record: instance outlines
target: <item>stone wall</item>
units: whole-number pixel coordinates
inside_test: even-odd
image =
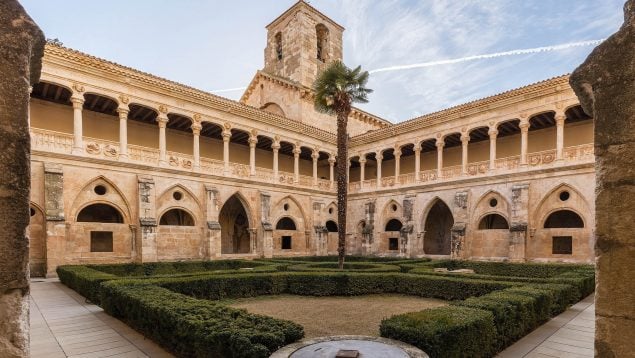
[[[632,226],[635,220],[635,172],[632,167],[635,160],[635,88],[632,83],[635,76],[635,0],[628,0],[624,6],[625,20],[620,30],[597,47],[586,60],[571,76],[570,81],[586,112],[595,118],[596,189],[595,212],[597,241],[595,246],[596,264],[596,325],[595,348],[596,357],[631,357],[635,351],[635,341],[632,336],[635,331],[635,281],[632,276],[635,271],[635,234]]]
[[[0,1],[0,56],[3,60],[0,65],[0,139],[0,214],[3,223],[0,232],[0,357],[29,357],[29,310],[27,297],[29,292],[28,272],[29,250],[25,232],[29,222],[30,154],[30,147],[28,125],[28,110],[29,86],[39,81],[45,36],[16,0]]]

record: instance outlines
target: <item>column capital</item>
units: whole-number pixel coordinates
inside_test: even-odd
[[[530,123],[527,117],[523,118],[522,117],[519,124],[519,128],[522,130],[520,131],[526,131],[529,129],[530,125]]]
[[[564,124],[566,119],[566,115],[564,113],[560,112],[556,112],[555,116],[554,117],[555,121],[557,125],[562,125]]]
[[[168,115],[162,114],[162,113],[157,116],[156,120],[158,123],[160,128],[165,128],[169,120],[170,119],[166,116]]]
[[[365,164],[367,161],[366,157],[364,156],[360,156],[360,157],[359,161],[360,165],[365,165]]]
[[[400,148],[395,148],[393,152],[393,155],[396,157],[400,157],[402,154],[402,152]]]
[[[420,141],[419,143],[415,143],[413,149],[414,152],[416,153],[420,153],[422,151],[422,147]]]
[[[74,109],[83,108],[83,105],[85,101],[83,94],[79,93],[80,94],[74,93],[73,94],[70,99],[71,102]]]
[[[435,143],[436,146],[438,150],[439,150],[443,149],[445,145],[445,141],[442,138],[438,138]]]
[[[490,129],[488,132],[488,136],[489,134],[490,139],[496,139],[497,136],[499,132],[497,131],[499,130],[494,129]]]
[[[258,142],[258,140],[257,136],[250,135],[248,142],[250,147],[255,147]]]
[[[273,141],[271,145],[271,147],[273,151],[277,151],[279,150],[281,146],[279,141]]]
[[[229,142],[230,139],[232,135],[231,130],[223,130],[221,134],[224,142]]]
[[[195,122],[193,124],[192,122],[191,128],[194,135],[200,135],[200,131],[202,130],[202,126],[201,123]]]
[[[336,160],[335,156],[331,153],[329,155],[328,161],[331,167],[332,166],[335,164]]]
[[[312,152],[311,157],[315,162],[319,157],[319,151],[316,149],[315,148]]]
[[[376,151],[376,155],[375,157],[377,161],[379,161],[383,160],[383,152],[379,151],[377,153]]]
[[[461,135],[460,139],[462,143],[462,144],[466,145],[470,142],[470,138],[471,139],[469,134],[464,134],[462,135]]]
[[[119,115],[119,118],[123,120],[126,120],[128,116],[129,112],[129,108],[128,105],[124,104],[120,104],[116,110]]]
[[[293,148],[292,152],[294,155],[294,157],[298,157],[300,155],[301,151],[301,150],[299,146],[294,146],[294,150]]]

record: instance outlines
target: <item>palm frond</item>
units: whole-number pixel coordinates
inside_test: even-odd
[[[369,73],[362,70],[360,65],[351,70],[340,61],[334,61],[324,71],[320,73],[313,86],[315,93],[315,97],[314,106],[317,111],[330,114],[335,114],[338,108],[345,106],[349,107],[353,103],[364,103],[368,102],[368,94],[372,93],[372,90],[365,87],[369,78]],[[348,103],[337,103],[338,99],[344,99]]]

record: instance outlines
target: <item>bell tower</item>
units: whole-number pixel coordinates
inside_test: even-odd
[[[264,72],[287,79],[307,87],[311,87],[318,73],[329,63],[335,60],[342,60],[342,37],[344,28],[304,1],[300,0],[267,26],[267,45],[264,52],[265,62]]]

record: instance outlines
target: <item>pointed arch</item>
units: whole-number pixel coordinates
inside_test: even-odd
[[[473,228],[480,228],[482,219],[489,215],[499,215],[504,218],[507,223],[509,222],[509,218],[511,215],[511,205],[508,199],[498,191],[491,189],[480,196],[472,210],[471,217],[473,220]]]
[[[157,205],[158,203],[157,211],[164,211],[172,207],[180,207],[187,210],[194,218],[203,217],[204,206],[191,189],[179,183],[170,186],[157,197]],[[175,192],[180,193],[180,200],[175,197]],[[195,222],[199,220],[195,220]]]
[[[560,183],[546,193],[535,208],[533,215],[536,225],[542,225],[550,214],[558,210],[564,209],[573,211],[581,217],[586,227],[588,223],[587,215],[591,215],[589,208],[590,207],[587,199],[580,191],[570,184],[566,183]],[[569,192],[571,197],[565,201],[557,200],[556,196],[565,191]],[[576,206],[573,202],[576,197],[580,199],[583,207]],[[572,192],[575,195],[571,195]]]
[[[253,228],[255,224],[247,202],[241,193],[237,191],[224,202],[219,213],[219,223],[221,227],[221,252],[230,254],[241,253],[251,253],[253,249]]]
[[[162,212],[158,217],[159,219],[159,225],[178,226],[197,226],[197,221],[194,216],[187,208],[181,207],[170,207]]]
[[[252,228],[256,226],[256,220],[252,210],[254,210],[253,209],[249,202],[243,193],[239,190],[238,190],[233,193],[233,194],[229,196],[225,202],[223,203],[223,207],[227,201],[232,197],[236,197],[236,199],[240,202],[244,209],[247,215],[247,218],[249,223],[249,227]],[[222,206],[221,209],[222,211]]]
[[[116,207],[123,216],[124,222],[130,222],[132,219],[132,215],[130,209],[130,204],[123,192],[113,181],[102,175],[101,175],[89,180],[82,188],[74,200],[71,209],[70,216],[76,218],[79,212],[87,206],[92,204],[99,203],[106,204]],[[103,185],[107,188],[105,194],[96,194],[95,189],[98,185]]]
[[[437,197],[430,202],[426,211],[423,224],[424,232],[424,253],[432,255],[450,255],[451,251],[451,229],[454,223],[454,219],[453,214],[449,206],[441,199]]]
[[[307,217],[303,207],[297,199],[290,195],[287,195],[277,201],[275,205],[273,206],[274,210],[276,210],[282,207],[285,200],[291,201],[298,209],[300,213],[302,221],[302,226],[304,227],[307,223]],[[281,217],[286,215],[284,214],[280,214],[282,215],[278,215],[279,217],[275,219],[278,220],[280,216]]]

